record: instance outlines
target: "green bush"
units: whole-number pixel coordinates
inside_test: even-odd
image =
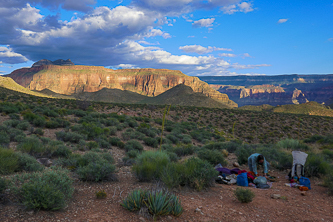
[[[221,151],[215,150],[202,149],[198,151],[198,157],[201,159],[206,160],[210,163],[215,166],[216,165],[220,163],[223,165],[227,165],[227,161],[225,160],[224,156]]]
[[[27,137],[24,141],[18,144],[17,149],[19,151],[24,152],[22,153],[27,153],[33,156],[37,157],[41,157],[46,150],[45,146],[43,146],[42,142],[36,137],[32,136],[31,137]]]
[[[143,147],[139,141],[135,140],[131,140],[127,142],[126,143],[124,147],[126,151],[132,150],[134,149],[140,151],[144,150],[143,149]]]
[[[10,137],[7,132],[3,131],[0,131],[0,146],[3,145],[3,146],[7,146],[10,142]]]
[[[196,190],[200,191],[204,188],[212,186],[214,183],[214,179],[218,174],[218,173],[212,166],[208,161],[202,160],[198,158],[192,157],[185,162],[184,167],[183,175],[184,175],[185,184],[196,189]]]
[[[234,192],[235,197],[236,195],[237,200],[238,200],[243,203],[247,203],[252,202],[254,197],[255,197],[255,193],[249,189],[245,189],[238,187]]]
[[[23,121],[24,122],[20,122],[16,127],[18,129],[23,130],[27,130],[30,125],[29,122]]]
[[[114,180],[115,178],[113,174],[115,170],[115,166],[113,164],[114,160],[110,153],[102,153],[88,152],[80,157],[77,161],[76,164],[77,169],[76,172],[81,180],[90,181],[95,181],[110,180]]]
[[[16,155],[18,158],[18,167],[17,171],[35,172],[43,171],[44,170],[44,166],[39,163],[36,159],[28,154],[24,153],[16,153]]]
[[[164,151],[145,151],[138,156],[136,160],[136,164],[131,168],[139,180],[140,181],[151,181],[155,179],[159,179],[163,170],[170,161],[169,155]]]
[[[290,150],[301,150],[306,151],[310,150],[310,147],[308,145],[301,143],[297,140],[293,139],[286,139],[279,141],[277,144],[278,147]]]
[[[159,144],[158,140],[154,138],[148,137],[146,137],[142,140],[146,143],[145,144],[154,148],[157,148]]]
[[[254,149],[251,147],[242,146],[238,148],[237,149],[235,153],[237,157],[238,161],[238,162],[240,165],[245,164],[248,162],[248,157],[252,154],[254,153]]]
[[[324,139],[324,136],[320,135],[314,135],[304,140],[305,143],[314,143],[320,140]]]
[[[68,158],[72,153],[71,148],[70,150],[67,146],[63,145],[58,145],[60,146],[57,146],[56,150],[53,152],[52,157],[63,157]]]
[[[323,155],[312,153],[311,152],[308,156],[304,167],[305,173],[308,177],[314,176],[318,177],[321,175],[326,175],[328,172],[331,166],[330,165],[325,159]]]
[[[0,194],[4,192],[7,188],[7,184],[8,184],[7,180],[1,177],[0,178]]]
[[[333,170],[331,169],[324,179],[324,184],[328,189],[328,193],[329,195],[333,195]]]
[[[18,158],[14,151],[10,149],[5,149],[0,147],[0,174],[3,175],[10,174],[16,171],[19,166],[18,163]]]
[[[39,116],[35,118],[32,122],[32,124],[36,127],[44,127],[46,125],[46,121],[44,117],[41,117]]]
[[[161,175],[161,179],[165,185],[169,188],[173,188],[178,187],[181,185],[184,185],[183,172],[184,174],[184,168],[183,164],[174,162],[169,164],[163,169],[163,171]]]
[[[14,178],[14,184],[16,184],[12,188],[17,196],[18,195],[24,206],[29,209],[46,210],[58,210],[63,208],[66,206],[66,202],[70,199],[73,193],[74,189],[72,186],[73,181],[68,174],[70,173],[63,169],[57,169],[55,168],[51,170],[38,173],[32,173],[19,175],[18,177]],[[24,181],[23,186],[16,188],[20,181]]]
[[[80,140],[84,140],[86,139],[85,136],[79,134],[74,132],[69,132],[67,133],[63,131],[58,131],[60,132],[56,132],[56,136],[58,140],[61,140],[65,142],[79,143]]]
[[[177,154],[179,157],[184,156],[190,155],[194,154],[194,153],[197,148],[197,147],[190,144],[186,145],[182,144],[177,144],[176,147],[172,148],[171,151]]]

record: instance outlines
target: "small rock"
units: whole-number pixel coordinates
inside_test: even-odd
[[[30,211],[26,213],[30,215],[32,216],[34,213],[34,211]]]
[[[238,162],[234,162],[233,165],[235,167],[239,167],[240,166]]]
[[[197,208],[196,207],[195,212],[201,212],[201,209]]]
[[[146,220],[142,217],[140,217],[139,219],[140,221],[144,221]]]
[[[50,167],[52,164],[53,163],[50,159],[46,158],[39,158],[38,160],[37,158],[37,162],[38,162],[43,165],[47,167]]]
[[[302,196],[306,196],[307,194],[307,192],[306,191],[302,191],[301,194]]]
[[[281,195],[279,194],[273,194],[272,193],[271,198],[276,199],[280,199],[281,197]]]
[[[166,217],[169,219],[167,220],[172,220],[174,219],[170,216]]]

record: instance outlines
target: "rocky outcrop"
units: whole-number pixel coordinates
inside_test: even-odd
[[[67,66],[71,66],[75,64],[69,59],[66,60],[60,59],[57,60],[52,62],[52,61],[45,59],[43,59],[33,64],[32,67],[36,67],[44,65],[54,65]]]
[[[95,92],[105,88],[126,90],[138,93],[142,95],[151,96],[156,96],[179,84],[183,84],[191,87],[194,92],[198,92],[203,94],[230,107],[237,107],[236,103],[230,100],[226,94],[222,94],[213,89],[206,83],[195,77],[188,76],[179,71],[163,69],[133,69],[113,70],[102,67],[88,66],[79,66],[77,65],[71,66],[42,65],[29,68],[25,68],[17,70],[8,75],[21,85],[30,89],[39,91],[48,89],[56,93],[69,95],[77,93],[88,92]]]
[[[309,102],[305,96],[302,92],[301,90],[295,89],[293,92],[292,96],[292,100],[293,104],[300,104],[304,103]]]

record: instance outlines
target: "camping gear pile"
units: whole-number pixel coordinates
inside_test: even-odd
[[[291,171],[288,176],[290,183],[287,183],[284,185],[297,188],[302,191],[306,191],[311,189],[311,184],[309,179],[304,176],[304,167],[308,154],[305,153],[300,151],[294,151],[292,152],[293,160],[293,166]]]
[[[273,185],[265,178],[267,177],[255,177],[255,173],[251,171],[247,172],[246,170],[241,170],[237,168],[232,169],[224,168],[219,164],[215,168],[219,173],[219,175],[217,179],[216,177],[216,182],[222,184],[226,184],[230,185],[233,184],[237,184],[238,186],[253,187],[259,188],[262,189],[267,189],[271,187]],[[275,178],[276,181],[276,177],[271,177]]]

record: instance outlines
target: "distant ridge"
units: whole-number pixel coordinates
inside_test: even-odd
[[[69,59],[65,60],[61,59],[56,60],[52,62],[52,61],[45,59],[43,59],[33,64],[32,67],[36,67],[44,65],[52,65],[67,66],[71,66],[76,65]]]

